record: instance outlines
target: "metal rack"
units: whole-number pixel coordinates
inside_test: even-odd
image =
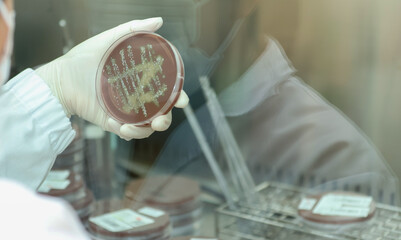
[[[309,190],[283,184],[266,182],[258,186],[258,191],[265,200],[266,204],[257,207],[248,205],[245,203],[237,203],[237,210],[230,210],[227,205],[220,206],[216,212],[217,233],[220,239],[240,240],[283,239],[287,240],[296,239],[308,240],[317,239],[347,239],[390,240],[401,239],[401,208],[380,204],[376,204],[376,212],[372,219],[362,223],[349,224],[345,225],[326,225],[309,222],[298,216],[298,205],[302,198],[310,194]]]

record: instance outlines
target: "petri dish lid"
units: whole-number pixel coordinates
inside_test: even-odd
[[[89,221],[89,231],[95,235],[116,238],[121,238],[130,237],[134,239],[138,238],[139,239],[159,239],[156,237],[160,237],[170,233],[170,227],[169,216],[164,212],[160,210],[148,207],[142,204],[137,204],[133,207],[132,203],[115,199],[108,200],[103,200],[96,202],[94,211],[91,215]],[[142,209],[148,209],[145,211]]]
[[[200,206],[196,203],[200,194],[200,188],[198,183],[190,179],[179,176],[156,176],[154,177],[150,177],[143,179],[134,180],[127,185],[125,194],[127,199],[131,199],[161,208],[166,211],[173,209],[180,208],[184,213]],[[181,207],[188,204],[188,209]]]
[[[168,41],[159,35],[154,33],[146,32],[135,32],[124,36],[113,43],[111,47],[105,53],[99,65],[96,78],[96,87],[98,102],[106,113],[112,118],[121,123],[125,123],[134,124],[138,126],[145,126],[151,123],[156,117],[168,113],[176,103],[183,87],[184,79],[184,65],[181,57],[177,49]]]
[[[350,192],[330,192],[318,195],[313,195],[305,197],[301,200],[298,206],[298,214],[304,219],[315,223],[324,224],[347,224],[367,221],[373,217],[376,209],[375,204],[371,197],[356,193]]]

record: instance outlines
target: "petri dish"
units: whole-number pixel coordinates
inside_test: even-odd
[[[150,124],[156,117],[168,113],[176,103],[183,87],[184,79],[184,65],[181,57],[175,46],[158,34],[147,32],[135,32],[124,36],[114,42],[104,55],[99,65],[96,78],[96,87],[98,102],[106,113],[112,118],[121,123],[133,124],[137,126],[145,126]]]
[[[172,236],[192,235],[198,233],[199,226],[199,222],[202,212],[202,208],[199,197],[200,195],[200,188],[198,183],[190,179],[179,176],[154,176],[143,179],[139,179],[131,181],[126,188],[125,194],[126,200],[135,201],[163,210],[169,214],[172,227]]]
[[[85,155],[85,141],[83,137],[82,132],[78,124],[73,123],[72,126],[75,131],[76,131],[76,135],[72,142],[62,153],[58,155],[53,165],[52,170],[69,170],[75,173],[79,174],[83,173],[83,163]]]
[[[304,197],[300,202],[298,206],[298,213],[303,219],[313,223],[335,225],[358,223],[364,222],[370,220],[374,215],[376,209],[375,204],[371,197],[352,192],[331,192],[322,194]]]
[[[200,188],[198,183],[190,179],[179,176],[156,176],[152,177],[149,177],[145,179],[140,179],[132,181],[127,185],[125,193],[126,198],[151,205],[168,212],[172,215],[187,213],[199,208],[200,204],[199,198],[200,194]]]
[[[125,239],[136,240],[170,239],[170,224],[168,215],[164,212],[160,210],[148,207],[144,205],[137,205],[133,208],[131,202],[114,199],[109,200],[101,200],[96,203],[94,212],[90,216],[88,225],[90,233],[92,234],[95,239],[108,240],[112,239],[121,240]]]
[[[199,219],[198,221],[189,223],[185,225],[175,226],[174,225],[172,231],[171,236],[173,237],[184,236],[195,235],[199,235],[201,231],[201,223]]]
[[[88,189],[86,189],[85,194],[85,195],[80,198],[75,200],[75,201],[70,202],[70,204],[74,209],[81,220],[82,221],[86,221],[89,217],[93,209],[92,210],[92,206],[94,201],[94,196],[92,192]]]
[[[84,149],[84,139],[82,135],[82,132],[78,124],[73,123],[72,126],[72,127],[76,133],[75,137],[71,143],[59,156],[67,156],[71,155],[80,151],[82,152]]]
[[[60,197],[69,202],[72,202],[82,198],[85,194],[86,188],[82,178],[78,176],[71,172],[68,178],[64,179],[46,179],[43,183],[38,190],[39,194],[55,197]],[[56,171],[51,171],[54,172]]]

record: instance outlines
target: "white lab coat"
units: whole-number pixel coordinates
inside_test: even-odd
[[[384,159],[367,138],[347,117],[294,75],[295,71],[277,42],[270,38],[269,44],[264,52],[259,58],[241,78],[219,94],[219,100],[226,115],[245,159],[256,182],[275,181],[311,188],[317,191],[343,190],[356,191],[371,195],[378,201],[398,205],[400,196],[398,179],[389,167]],[[155,171],[179,169],[180,173],[203,178],[212,176],[195,137],[188,123],[184,121],[170,137],[159,157]],[[205,104],[196,111],[196,115],[217,158],[224,168],[223,153],[207,108]]]
[[[56,158],[71,142],[75,135],[70,122],[66,116],[61,105],[41,78],[33,70],[28,69],[17,76],[0,89],[0,190],[1,194],[0,203],[0,224],[2,228],[0,239],[18,239],[67,240],[71,239],[78,240],[88,240],[89,238],[72,208],[65,202],[59,199],[41,196],[34,192],[44,179]]]
[[[55,159],[72,141],[75,135],[71,125],[70,121],[66,116],[61,105],[58,101],[52,94],[50,90],[43,80],[32,70],[28,69],[21,73],[6,84],[0,88],[0,178],[12,179],[19,182],[33,190],[37,189],[51,168]]]
[[[78,218],[73,212],[70,206],[65,202],[57,199],[38,195],[30,190],[19,184],[6,180],[0,180],[0,191],[2,192],[0,200],[0,224],[2,227],[0,234],[0,239],[9,240],[36,239],[41,240],[90,240],[83,227],[79,222]]]

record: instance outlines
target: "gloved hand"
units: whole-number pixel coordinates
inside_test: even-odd
[[[153,120],[150,127],[137,127],[131,124],[121,124],[109,117],[102,109],[97,100],[95,84],[96,76],[98,65],[107,49],[119,38],[129,33],[137,31],[146,31],[153,32],[157,30],[162,26],[163,22],[162,18],[153,18],[144,20],[134,20],[102,33],[80,44],[63,56],[47,64],[42,66],[36,70],[37,74],[48,84],[52,92],[59,100],[68,116],[77,115],[103,128],[104,130],[112,132],[127,140],[145,138],[149,136],[155,131],[164,131],[171,125],[171,111],[166,115],[158,117]],[[175,106],[181,108],[185,107],[188,103],[188,97],[183,90]]]

